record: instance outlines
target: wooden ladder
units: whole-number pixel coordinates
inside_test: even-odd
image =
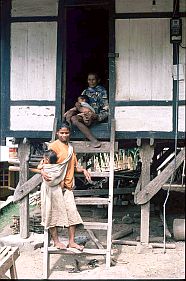
[[[109,181],[109,193],[107,198],[95,197],[75,197],[76,205],[108,205],[108,219],[106,223],[100,222],[83,222],[84,227],[92,239],[93,234],[92,230],[98,230],[98,229],[107,231],[107,246],[105,249],[97,239],[97,244],[100,245],[99,249],[92,249],[84,248],[82,252],[78,251],[78,249],[76,253],[75,249],[72,253],[70,247],[66,250],[59,250],[53,247],[49,247],[50,237],[48,229],[44,229],[44,241],[43,276],[44,280],[48,278],[50,270],[50,254],[60,253],[65,254],[81,254],[88,255],[86,254],[106,255],[106,268],[109,269],[111,262],[111,249],[112,243],[111,239],[112,231],[112,225],[113,203],[113,196],[114,174],[114,154],[117,149],[118,151],[118,146],[115,142],[115,119],[111,120],[111,124],[110,141],[102,142],[101,148],[94,148],[90,146],[90,142],[80,141],[71,141],[76,153],[99,153],[105,152],[110,153],[109,172],[91,172],[91,177],[108,177]],[[93,237],[95,242],[96,237]]]

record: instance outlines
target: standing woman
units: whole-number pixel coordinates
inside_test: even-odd
[[[76,206],[73,193],[74,181],[74,172],[83,173],[86,179],[89,181],[92,180],[88,171],[82,167],[78,167],[78,162],[73,148],[69,142],[70,136],[70,129],[68,125],[64,123],[59,126],[57,130],[57,135],[58,139],[53,142],[49,144],[49,149],[54,151],[57,155],[57,164],[52,165],[61,165],[60,175],[57,170],[56,174],[58,174],[57,182],[54,181],[54,177],[51,177],[51,174],[47,173],[45,170],[41,170],[41,174],[43,177],[43,182],[41,188],[41,203],[42,225],[49,230],[55,246],[60,249],[65,249],[66,247],[63,243],[60,242],[58,236],[57,227],[67,227],[69,236],[69,243],[67,247],[75,248],[79,250],[83,250],[83,246],[78,245],[75,241],[75,235],[76,225],[83,223]],[[63,187],[62,189],[59,182],[63,181]],[[54,170],[56,168],[53,166]],[[56,172],[53,170],[54,174]]]

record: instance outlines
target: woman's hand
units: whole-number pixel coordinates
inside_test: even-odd
[[[89,172],[85,169],[83,169],[83,172],[85,177],[88,182],[91,182],[91,176]]]
[[[77,167],[79,166],[75,167],[76,172],[81,173],[83,173],[85,177],[88,182],[91,182],[91,176],[89,172],[85,169],[82,167]]]

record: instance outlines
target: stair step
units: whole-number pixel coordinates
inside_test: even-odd
[[[89,153],[110,152],[111,150],[111,145],[110,141],[104,142],[102,140],[101,145],[101,147],[97,148],[92,147],[90,141],[71,141],[70,143],[72,144],[74,148],[76,153]],[[118,151],[118,142],[115,142],[115,151]]]
[[[183,191],[181,192],[185,191],[185,182],[182,186],[182,184],[171,184],[171,185],[166,183],[166,185],[165,183],[162,187],[162,189],[166,190],[170,188],[171,191]]]
[[[48,247],[48,253],[51,254],[88,254],[105,255],[106,253],[106,249],[104,249],[84,248],[83,251],[80,251],[74,248],[68,248],[65,250],[56,249],[55,247]]]
[[[108,228],[108,223],[98,222],[83,222],[84,227],[85,229],[89,229],[98,230],[96,229],[103,230],[107,230]]]
[[[105,195],[108,196],[109,192],[109,190],[107,189],[90,189],[82,190],[74,189],[73,192],[75,197],[84,196],[101,196]],[[115,188],[114,191],[114,195],[133,194],[131,193],[135,191],[135,187],[133,186],[129,187],[119,188]]]
[[[90,174],[92,178],[95,177],[109,177],[110,176],[110,172],[108,171],[93,171],[91,172],[90,173]],[[75,176],[78,177],[84,177],[84,175],[79,173],[75,173]]]
[[[107,205],[108,203],[108,198],[92,197],[75,197],[75,201],[77,205]]]

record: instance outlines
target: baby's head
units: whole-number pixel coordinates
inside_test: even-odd
[[[81,103],[81,102],[85,102],[89,103],[89,97],[86,95],[80,95],[78,98],[78,102]]]
[[[57,154],[52,150],[46,150],[44,153],[44,163],[47,164],[56,164],[57,162],[57,158],[58,160]]]

